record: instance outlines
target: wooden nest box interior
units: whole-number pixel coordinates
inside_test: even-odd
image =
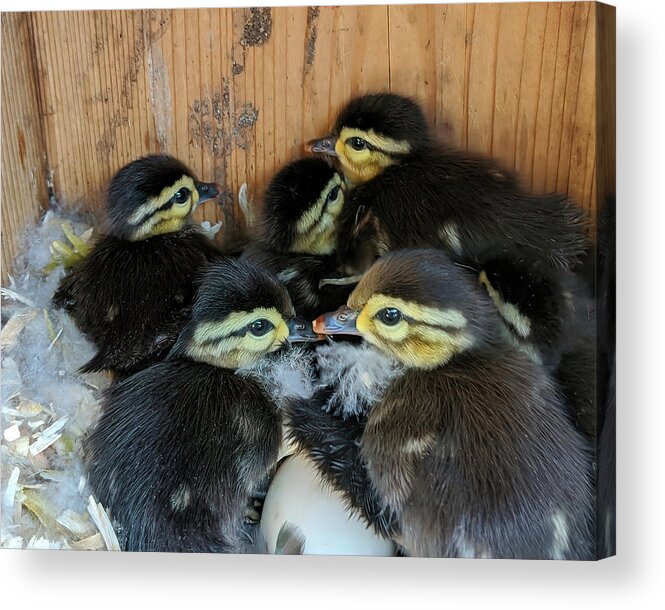
[[[328,131],[337,112],[352,95],[386,89],[419,99],[443,142],[494,157],[516,172],[524,185],[536,192],[559,191],[568,194],[594,217],[598,206],[615,188],[614,8],[594,2],[493,4],[106,11],[3,13],[2,20],[2,275],[4,283],[19,246],[22,228],[38,219],[52,202],[89,209],[100,208],[108,179],[126,162],[150,152],[169,152],[186,162],[203,180],[220,182],[227,206],[201,206],[196,220],[223,221],[225,231],[244,221],[237,203],[239,186],[246,181],[256,206],[269,179],[283,164],[303,154],[303,142]]]

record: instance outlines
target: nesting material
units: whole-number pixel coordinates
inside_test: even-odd
[[[51,308],[51,298],[64,272],[63,265],[70,265],[88,252],[94,233],[90,223],[81,218],[48,211],[41,223],[25,237],[21,257],[15,264],[16,273],[2,290],[2,328],[0,332],[2,431],[1,451],[2,483],[2,515],[0,543],[4,548],[67,549],[95,550],[119,548],[109,515],[91,494],[84,477],[82,463],[82,441],[86,432],[98,417],[101,393],[111,379],[102,374],[78,374],[76,370],[93,355],[94,350],[67,315]]]

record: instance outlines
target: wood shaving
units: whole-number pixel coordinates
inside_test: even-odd
[[[9,319],[0,333],[0,348],[8,348],[15,345],[20,334],[28,323],[37,315],[34,310],[30,310],[19,315],[16,315]]]
[[[62,434],[61,430],[66,424],[69,418],[68,416],[64,416],[43,431],[42,431],[38,439],[30,447],[30,453],[34,456],[40,453],[57,441]]]
[[[2,419],[0,440],[1,496],[0,546],[7,548],[79,549],[84,550],[119,549],[117,538],[107,514],[91,495],[83,474],[82,441],[89,428],[96,422],[100,411],[100,396],[112,379],[107,374],[78,374],[79,368],[95,351],[67,315],[51,306],[51,299],[62,273],[61,265],[53,265],[48,276],[41,272],[51,257],[50,247],[56,239],[72,245],[75,253],[84,255],[93,230],[79,220],[49,210],[41,223],[26,236],[26,244],[14,265],[16,272],[2,288],[3,322],[0,332],[1,364],[0,387]]]
[[[119,543],[117,537],[110,520],[104,508],[100,503],[96,502],[92,494],[89,498],[88,511],[103,538],[107,549],[110,550],[119,551],[120,549]]]

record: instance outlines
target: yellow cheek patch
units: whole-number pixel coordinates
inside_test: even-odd
[[[358,137],[366,141],[373,147],[378,149],[382,152],[401,155],[408,154],[411,150],[410,144],[406,141],[395,140],[377,133],[373,129],[363,130],[355,128],[343,127],[338,138],[344,143],[349,139],[354,137]]]
[[[522,314],[514,304],[504,301],[499,293],[491,284],[484,271],[479,274],[479,280],[485,287],[488,293],[498,310],[502,318],[509,323],[522,338],[528,338],[531,332],[531,322],[529,318]]]
[[[249,311],[234,312],[230,314],[221,322],[206,322],[197,326],[194,335],[194,340],[198,342],[208,342],[227,337],[245,328],[254,321],[260,319],[265,319],[271,322],[275,328],[284,323],[284,321],[280,313],[275,308],[264,308],[260,307]]]
[[[364,307],[363,314],[366,310],[369,317],[374,317],[381,309],[392,307],[399,309],[404,316],[418,322],[422,322],[434,326],[438,326],[450,328],[458,330],[466,327],[468,322],[464,315],[459,310],[453,309],[441,309],[412,302],[406,301],[400,298],[388,296],[379,293],[371,296]]]
[[[341,177],[336,173],[325,186],[315,204],[308,209],[298,221],[296,225],[296,232],[306,234],[316,223],[325,205],[328,193],[336,186],[343,186]],[[343,201],[343,194],[341,189],[336,201],[331,203],[328,207],[333,207],[339,210]]]
[[[355,184],[360,184],[376,177],[387,167],[394,165],[397,161],[393,156],[411,153],[411,147],[407,141],[388,138],[377,133],[372,128],[366,131],[344,126],[335,145],[335,150],[344,171],[344,175]],[[372,147],[356,151],[347,141],[351,138],[362,138]]]
[[[138,225],[132,236],[133,240],[145,239],[153,235],[178,231],[184,225],[187,217],[198,203],[199,197],[194,180],[189,176],[183,175],[178,181],[162,190],[159,195],[136,209],[129,219],[130,225]],[[173,203],[170,208],[160,212],[156,211],[163,206],[183,187],[189,188],[191,195],[185,204],[179,204]]]
[[[289,334],[288,326],[277,310],[270,308],[257,308],[249,312],[234,312],[221,322],[207,322],[199,325],[196,329],[192,340],[188,346],[187,352],[193,359],[226,368],[237,368],[251,364],[266,354],[279,349],[287,339]],[[249,331],[241,335],[234,334],[244,329],[257,319],[268,319],[275,327],[264,335],[258,337],[253,335]]]
[[[345,175],[352,183],[357,184],[371,180],[396,161],[392,155],[398,155],[410,153],[411,148],[408,142],[395,140],[380,135],[370,129],[366,131],[354,128],[343,128],[336,143],[335,148],[337,154]],[[366,141],[373,149],[367,148],[357,152],[347,141],[354,137],[359,137]]]
[[[337,231],[337,219],[344,203],[344,190],[345,186],[340,176],[336,173],[323,190],[318,200],[298,221],[296,225],[297,235],[291,248],[292,252],[297,253],[316,254],[323,255],[332,253],[336,249]],[[326,206],[326,196],[334,186],[341,186],[337,198]]]
[[[433,368],[450,360],[453,355],[467,349],[473,344],[468,334],[462,332],[468,322],[460,311],[453,309],[439,309],[376,293],[369,299],[356,320],[356,327],[368,342],[388,352],[408,366],[427,369]],[[393,307],[402,311],[403,319],[394,326],[386,325],[376,318],[376,314],[383,309]],[[353,307],[350,299],[349,305]]]

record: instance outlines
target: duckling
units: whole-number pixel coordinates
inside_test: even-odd
[[[264,266],[276,274],[288,289],[297,312],[305,318],[312,319],[325,311],[335,309],[346,301],[352,286],[338,284],[335,279],[337,274],[337,261],[335,251],[337,242],[338,220],[344,204],[346,186],[342,177],[330,164],[319,158],[305,158],[289,163],[274,176],[266,190],[260,228],[260,240],[248,247],[243,256]]]
[[[595,339],[596,334],[595,301],[581,273],[550,268],[541,261],[530,260],[528,256],[519,256],[517,248],[512,258],[506,259],[501,252],[498,256],[484,255],[484,264],[479,269],[479,278],[495,305],[504,323],[503,329],[507,339],[556,378],[576,426],[591,440],[596,436],[596,368]]]
[[[592,557],[593,496],[590,447],[570,422],[553,383],[543,369],[505,339],[497,311],[472,273],[453,262],[442,250],[399,250],[378,260],[355,288],[345,308],[314,321],[315,332],[360,334],[368,344],[400,365],[387,385],[383,379],[365,414],[345,418],[323,411],[319,402],[295,401],[289,408],[289,423],[295,443],[316,462],[325,478],[340,488],[346,481],[351,505],[368,507],[362,513],[377,529],[394,538],[408,556],[587,559]],[[324,447],[337,443],[334,457]]]
[[[177,159],[166,155],[149,155],[127,164],[112,179],[107,194],[106,211],[110,227],[109,233],[98,241],[90,253],[80,261],[63,277],[53,298],[54,305],[68,312],[79,328],[98,349],[96,354],[81,370],[85,372],[108,370],[121,375],[130,374],[163,358],[170,350],[185,322],[195,290],[195,277],[202,267],[220,255],[218,247],[188,220],[192,212],[200,203],[216,198],[221,188],[214,184],[199,182],[191,171]]]
[[[576,265],[588,246],[583,211],[562,195],[555,194],[539,196],[527,194],[520,189],[514,176],[490,160],[446,148],[435,141],[428,127],[421,107],[411,98],[389,93],[360,96],[350,101],[338,115],[332,134],[322,139],[310,141],[306,147],[312,152],[334,157],[352,187],[340,220],[339,254],[349,273],[363,272],[377,256],[396,249],[411,247],[442,247],[457,260],[472,262],[489,247],[503,248],[508,255],[517,247],[557,268],[569,268]]]
[[[599,414],[599,427],[597,451],[597,476],[598,496],[596,525],[599,553],[604,557],[616,554],[616,343],[616,201],[614,196],[609,196],[600,210],[598,221],[598,257],[597,264],[599,305],[598,326],[598,350],[599,372],[598,376]]]
[[[86,472],[93,491],[119,525],[125,551],[238,552],[245,548],[243,518],[249,499],[276,465],[281,437],[281,421],[275,398],[251,375],[237,373],[278,353],[287,341],[308,340],[306,329],[296,317],[286,289],[271,275],[247,262],[229,258],[215,263],[204,274],[189,320],[166,359],[112,385],[104,397],[101,418],[84,444]]]

